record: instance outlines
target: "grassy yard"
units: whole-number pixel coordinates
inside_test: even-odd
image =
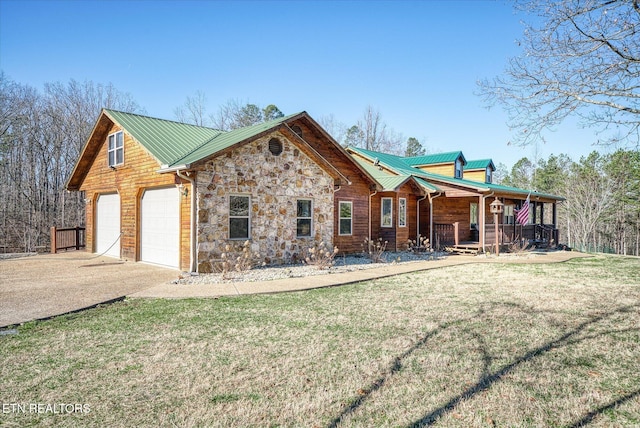
[[[335,288],[285,294],[185,300],[131,300],[43,322],[30,323],[19,328],[19,334],[0,336],[0,426],[179,426],[403,427],[432,425],[445,427],[640,426],[640,260],[620,257],[597,257],[547,265],[462,265]],[[31,404],[85,404],[89,413],[30,413]]]

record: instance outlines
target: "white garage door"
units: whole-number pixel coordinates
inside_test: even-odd
[[[140,257],[141,261],[177,268],[179,267],[179,250],[180,246],[179,231],[179,193],[176,187],[162,189],[146,190],[142,197],[141,210],[141,250]]]
[[[104,254],[110,256],[120,258],[120,198],[118,194],[105,194],[99,196],[97,202],[95,232],[96,230],[96,253]]]

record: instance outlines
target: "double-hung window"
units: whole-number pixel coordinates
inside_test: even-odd
[[[512,225],[515,224],[515,218],[514,211],[515,205],[506,204],[504,205],[503,222],[506,224]]]
[[[339,235],[352,235],[352,202],[348,201],[339,201]]]
[[[108,166],[112,167],[123,164],[124,160],[124,140],[123,133],[124,132],[120,131],[115,133],[108,136]]]
[[[387,197],[382,197],[381,200],[381,227],[393,227],[393,211],[392,204],[393,198]]]
[[[400,198],[398,202],[398,226],[401,227],[406,227],[406,219],[407,209],[406,198]]]
[[[297,202],[297,212],[296,221],[297,237],[312,237],[312,201],[307,199],[298,199]]]
[[[229,198],[229,239],[249,239],[250,229],[250,197],[241,195],[231,195]]]

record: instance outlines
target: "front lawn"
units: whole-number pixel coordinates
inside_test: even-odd
[[[164,426],[289,426],[293,427],[468,426],[640,426],[640,259],[616,257],[597,257],[544,265],[473,264],[450,267],[340,287],[292,293],[213,299],[165,300],[134,299],[43,322],[30,323],[18,328],[18,335],[0,335],[0,426],[93,426],[97,427]]]

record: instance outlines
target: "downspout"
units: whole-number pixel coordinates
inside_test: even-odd
[[[482,232],[480,235],[480,243],[483,254],[484,253],[485,245],[486,223],[486,210],[485,212],[486,200],[488,198],[494,196],[495,192],[493,190],[490,194],[482,196],[482,222],[481,224],[482,228]]]
[[[196,207],[196,184],[194,179],[186,175],[183,175],[181,170],[176,170],[176,175],[182,179],[187,180],[191,185],[191,197],[190,232],[190,264],[189,266],[190,272],[197,272],[196,259],[196,238],[195,234],[196,228],[196,216],[197,212]]]
[[[429,193],[428,192],[425,196],[417,200],[417,223],[416,232],[417,230],[416,242],[419,246],[420,240],[420,235],[421,237],[420,230],[420,202],[426,199],[429,195]]]
[[[378,192],[377,190],[373,192],[375,193],[370,194],[369,197],[368,217],[368,242],[371,242],[371,229],[372,231],[371,223],[372,215],[371,210],[372,202],[372,197],[376,195]]]
[[[429,230],[430,228],[430,233],[429,242],[432,249],[433,247],[433,199],[438,198],[436,197],[442,196],[442,192],[438,192],[435,196],[432,197],[431,194],[428,194],[429,199],[430,211],[430,225]]]

